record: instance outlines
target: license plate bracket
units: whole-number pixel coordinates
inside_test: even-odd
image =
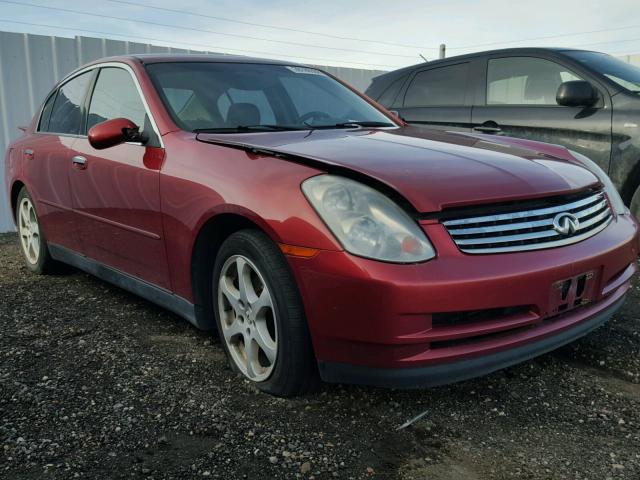
[[[589,303],[593,301],[596,281],[596,271],[589,271],[576,276],[555,282],[552,287],[550,298],[549,312],[550,316],[564,313]]]

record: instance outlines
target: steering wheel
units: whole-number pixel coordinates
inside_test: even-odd
[[[316,119],[331,118],[331,116],[325,112],[319,111],[310,111],[300,116],[298,120],[300,123],[304,123],[311,119]]]

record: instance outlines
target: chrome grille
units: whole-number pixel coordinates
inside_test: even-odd
[[[603,230],[613,220],[608,201],[602,192],[591,193],[578,200],[557,200],[550,206],[489,215],[458,217],[442,222],[462,252],[474,254],[501,253],[551,248],[575,243],[586,239]],[[560,233],[554,224],[554,218],[561,222],[563,214],[569,214],[578,221],[577,229],[565,234]]]

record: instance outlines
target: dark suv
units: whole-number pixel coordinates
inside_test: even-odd
[[[465,131],[513,136],[560,144],[589,157],[607,171],[634,214],[640,218],[640,69],[603,53],[565,49],[522,48],[491,51],[454,57],[408,67],[376,77],[366,94],[396,112],[409,123],[437,129]]]

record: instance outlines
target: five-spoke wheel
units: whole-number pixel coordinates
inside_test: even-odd
[[[212,289],[212,300],[220,339],[233,369],[255,384],[260,389],[275,395],[288,396],[304,393],[316,387],[318,383],[317,366],[301,299],[298,289],[286,259],[275,242],[258,229],[244,229],[231,234],[218,249],[213,268]]]
[[[17,218],[18,227],[23,254],[28,262],[33,265],[37,264],[40,256],[41,242],[40,231],[37,216],[32,202],[30,198],[26,196],[21,199],[18,207]]]
[[[258,382],[267,379],[273,370],[278,355],[278,332],[273,298],[265,281],[255,264],[242,255],[233,255],[224,262],[218,284],[218,307],[221,320],[222,336],[237,368],[249,378]]]

